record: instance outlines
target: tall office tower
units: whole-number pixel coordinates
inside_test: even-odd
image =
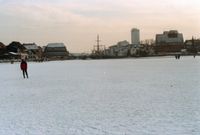
[[[134,27],[131,31],[131,42],[134,46],[135,44],[135,47],[138,47],[140,44],[140,33],[139,29],[135,28]]]

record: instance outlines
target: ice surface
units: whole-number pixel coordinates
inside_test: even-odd
[[[163,58],[131,59],[111,60],[59,61],[55,62],[35,63],[28,63],[29,79],[23,79],[18,63],[13,64],[5,63],[0,65],[0,135],[196,135],[200,133],[200,57],[182,57],[179,61],[172,57],[165,57]]]

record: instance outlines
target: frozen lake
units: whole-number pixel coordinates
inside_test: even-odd
[[[172,57],[137,59],[103,60],[68,61],[37,63],[29,63],[29,79],[23,79],[18,63],[13,64],[5,63],[0,63],[0,135],[196,135],[200,133],[200,57],[195,58],[191,57],[181,57],[180,61]]]

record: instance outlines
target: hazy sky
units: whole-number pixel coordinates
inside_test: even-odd
[[[128,40],[130,43],[130,32],[131,28],[140,28],[141,39],[155,39],[155,33],[161,33],[165,30],[175,29],[184,34],[185,39],[191,38],[193,36],[200,39],[200,0],[0,0],[0,41],[7,45],[12,41],[29,42],[34,42],[41,46],[43,46],[50,42],[64,42],[70,52],[88,52],[92,49],[96,39],[96,35],[100,34],[103,45],[110,46],[122,40]]]

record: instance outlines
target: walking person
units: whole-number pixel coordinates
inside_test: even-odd
[[[20,65],[20,66],[23,73],[23,77],[25,78],[26,76],[28,79],[27,67],[27,63],[23,58]]]

